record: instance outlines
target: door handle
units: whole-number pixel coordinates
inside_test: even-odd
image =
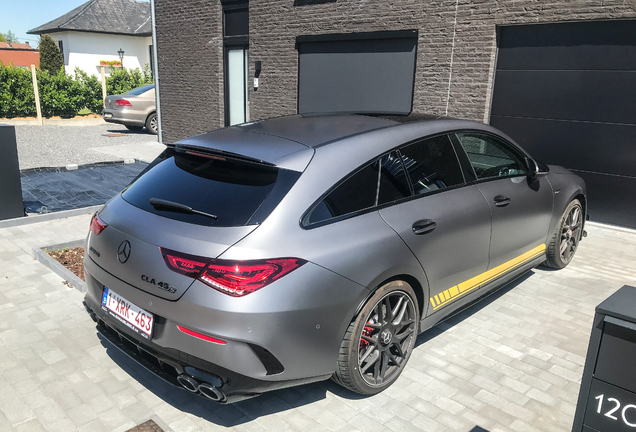
[[[511,200],[510,198],[502,195],[498,195],[494,197],[494,202],[495,206],[500,207],[504,207],[510,204]]]
[[[430,219],[426,219],[415,222],[412,227],[414,234],[419,235],[425,234],[432,231],[436,228],[436,222]]]

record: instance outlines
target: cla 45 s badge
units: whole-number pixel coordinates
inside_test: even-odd
[[[156,286],[161,289],[171,293],[175,293],[177,290],[176,288],[171,286],[167,283],[161,281],[157,282],[156,283],[155,279],[150,277],[146,275],[142,275],[141,277],[142,281]]]

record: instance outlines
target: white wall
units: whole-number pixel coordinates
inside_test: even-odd
[[[100,61],[120,60],[118,52],[121,48],[125,52],[123,60],[123,67],[132,69],[136,68],[143,69],[146,63],[150,64],[150,54],[149,47],[152,43],[152,37],[147,37],[116,35],[75,31],[50,33],[50,36],[56,41],[63,40],[65,70],[71,76],[77,66],[90,75],[100,76]],[[109,75],[109,69],[107,65],[105,74]]]

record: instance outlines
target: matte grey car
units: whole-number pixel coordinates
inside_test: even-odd
[[[103,119],[107,122],[121,124],[130,130],[137,131],[141,130],[145,127],[149,133],[158,134],[158,124],[156,110],[156,97],[154,84],[149,84],[131,90],[123,94],[107,96],[104,101]]]
[[[101,333],[145,367],[170,382],[219,402],[235,401],[271,390],[330,378],[356,392],[369,395],[384,390],[396,380],[407,363],[418,334],[540,264],[563,269],[572,259],[583,233],[587,201],[584,181],[563,167],[542,165],[497,129],[475,122],[421,115],[390,117],[355,115],[295,115],[224,128],[172,143],[140,176],[93,217],[86,247],[85,263],[87,287],[85,305]]]

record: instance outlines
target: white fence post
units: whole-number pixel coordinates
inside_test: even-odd
[[[102,88],[103,102],[104,102],[107,95],[106,85],[105,72],[105,67],[103,66],[101,66],[101,80]]]

